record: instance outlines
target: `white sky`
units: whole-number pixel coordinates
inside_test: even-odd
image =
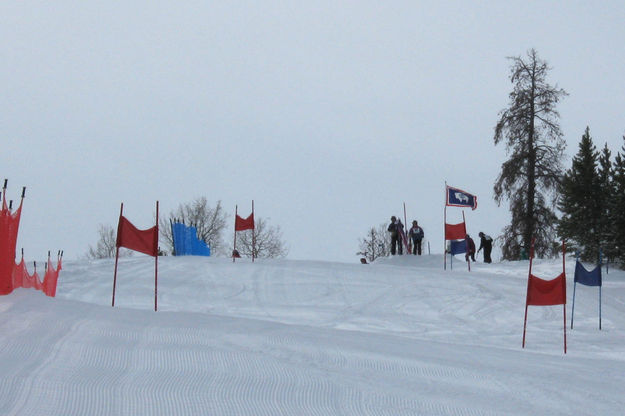
[[[508,220],[507,203],[498,209],[492,198],[492,186],[506,157],[503,147],[494,147],[492,138],[498,112],[508,105],[510,56],[523,55],[532,47],[553,67],[549,80],[570,92],[559,107],[562,128],[568,143],[566,168],[587,124],[598,147],[607,142],[614,155],[623,146],[625,95],[625,25],[625,3],[616,0],[594,3],[575,1],[408,2],[318,1],[306,5],[290,2],[122,2],[23,2],[0,3],[0,138],[0,176],[9,178],[8,198],[18,200],[22,186],[28,187],[17,248],[25,247],[27,259],[42,259],[48,249],[63,249],[67,258],[81,257],[97,240],[98,224],[116,225],[121,201],[130,220],[141,228],[149,227],[157,198],[165,215],[182,203],[204,195],[213,205],[220,199],[233,218],[235,203],[246,216],[254,198],[257,215],[281,227],[292,258],[357,261],[358,241],[371,226],[386,222],[392,214],[403,216],[402,203],[406,202],[409,220],[418,219],[435,251],[442,251],[444,182],[478,195],[479,209],[465,212],[470,234],[485,231],[496,237]],[[462,217],[459,209],[449,210],[450,223]]]

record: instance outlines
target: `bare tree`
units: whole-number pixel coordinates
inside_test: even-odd
[[[99,235],[99,239],[94,249],[91,245],[86,255],[87,259],[97,259],[114,258],[116,253],[116,248],[117,234],[115,228],[109,225],[103,225],[101,224],[98,231]],[[132,251],[122,248],[119,250],[119,257],[128,257],[132,255]]]
[[[181,222],[186,225],[196,227],[199,239],[203,240],[211,248],[211,253],[218,254],[225,254],[225,248],[222,235],[225,228],[228,215],[223,209],[220,201],[217,201],[216,207],[209,206],[206,198],[202,197],[188,203],[180,204],[178,208],[170,213],[168,217],[164,218],[159,221],[160,234],[169,250],[174,254],[174,248],[173,239],[170,221],[177,222]]]
[[[359,240],[359,247],[360,251],[355,254],[365,256],[369,262],[371,262],[380,257],[387,257],[390,253],[390,235],[387,230],[387,225],[383,223],[376,228],[372,227],[367,233],[367,236]]]
[[[494,141],[495,145],[504,142],[510,158],[503,165],[494,187],[494,198],[499,205],[504,198],[509,200],[511,215],[511,224],[504,228],[502,237],[503,257],[508,260],[518,259],[523,250],[529,250],[532,238],[536,238],[535,247],[538,258],[549,254],[555,235],[556,216],[554,212],[556,197],[555,193],[563,171],[561,162],[565,146],[558,120],[560,116],[555,107],[567,93],[563,89],[551,85],[545,80],[550,69],[547,63],[539,58],[536,51],[532,49],[527,53],[527,58],[517,57],[510,58],[512,62],[510,79],[514,86],[509,96],[510,100],[508,107],[499,113],[500,118],[495,127]]]
[[[267,219],[259,218],[255,220],[255,230],[238,231],[236,237],[236,249],[242,257],[251,257],[253,252],[255,258],[281,258],[286,257],[288,251],[282,238],[282,233],[279,226],[270,226]],[[256,240],[254,245],[253,237]]]

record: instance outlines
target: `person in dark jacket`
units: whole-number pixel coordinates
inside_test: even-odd
[[[391,223],[388,228],[391,236],[391,254],[395,255],[397,251],[399,255],[403,255],[402,240],[401,242],[400,228],[402,226],[395,216],[391,216]]]
[[[478,251],[477,250],[478,254],[480,250],[484,249],[484,262],[486,263],[490,263],[492,262],[491,258],[492,246],[492,239],[489,235],[485,235],[483,232],[479,232],[480,241],[480,245]]]
[[[475,262],[475,257],[476,247],[474,241],[470,236],[468,233],[465,237],[465,239],[467,243],[467,252],[465,256],[466,261],[470,261],[469,260],[470,257],[473,262]]]
[[[412,226],[409,231],[409,235],[412,241],[412,255],[421,255],[422,249],[422,240],[424,236],[423,229],[419,226],[417,221],[415,219],[412,223]]]

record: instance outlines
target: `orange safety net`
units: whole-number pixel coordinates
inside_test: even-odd
[[[20,218],[22,206],[21,202],[18,209],[12,214],[6,203],[6,198],[3,198],[2,209],[0,212],[0,295],[5,295],[13,292],[13,282],[12,273],[15,266],[16,246]]]
[[[3,190],[2,206],[0,213],[0,295],[5,295],[10,294],[16,287],[31,288],[42,291],[48,296],[55,297],[58,278],[61,268],[61,256],[60,252],[57,262],[57,268],[53,267],[49,255],[46,267],[46,271],[42,282],[36,270],[36,266],[32,276],[28,271],[24,261],[23,256],[19,264],[15,264],[16,252],[16,246],[24,194],[19,206],[13,213],[7,205],[5,192]]]
[[[26,265],[23,258],[22,258],[19,264],[16,265],[13,271],[13,287],[16,288],[20,287],[27,288],[34,288],[38,290],[42,290],[43,284],[41,281],[36,269],[36,264],[34,271],[32,275],[28,272]]]

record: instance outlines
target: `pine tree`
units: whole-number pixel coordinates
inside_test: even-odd
[[[620,152],[616,155],[613,167],[613,173],[612,180],[614,193],[611,204],[611,213],[610,217],[611,233],[611,240],[614,245],[614,254],[613,258],[625,267],[625,215],[623,215],[623,207],[625,207],[625,143]],[[625,135],[622,139],[625,141]]]
[[[610,258],[614,256],[614,245],[612,233],[611,219],[612,213],[611,204],[615,194],[612,181],[613,173],[611,158],[611,153],[606,142],[599,158],[598,177],[599,194],[598,197],[600,214],[598,223],[599,229],[600,248],[605,257]]]
[[[567,240],[573,240],[569,243],[570,247],[579,250],[582,259],[587,261],[596,259],[601,240],[601,233],[600,221],[602,213],[600,184],[597,167],[599,155],[590,135],[588,126],[579,144],[579,150],[572,162],[572,166],[563,176],[560,186],[560,198],[558,202],[558,207],[563,214],[558,224],[558,234]]]
[[[532,49],[528,52],[527,61],[520,57],[509,58],[512,62],[510,79],[514,86],[513,90],[509,95],[510,100],[509,107],[500,112],[500,118],[495,128],[494,144],[504,141],[510,158],[503,163],[501,172],[494,186],[494,198],[499,205],[505,197],[509,200],[511,215],[511,223],[503,229],[502,258],[510,260],[518,259],[523,249],[528,250],[533,237],[535,241],[535,252],[540,257],[551,253],[554,239],[557,220],[554,210],[556,197],[555,193],[562,173],[561,160],[565,146],[558,120],[559,114],[556,109],[556,105],[567,93],[562,89],[547,83],[546,79],[549,69],[547,63],[538,57],[536,51]]]

